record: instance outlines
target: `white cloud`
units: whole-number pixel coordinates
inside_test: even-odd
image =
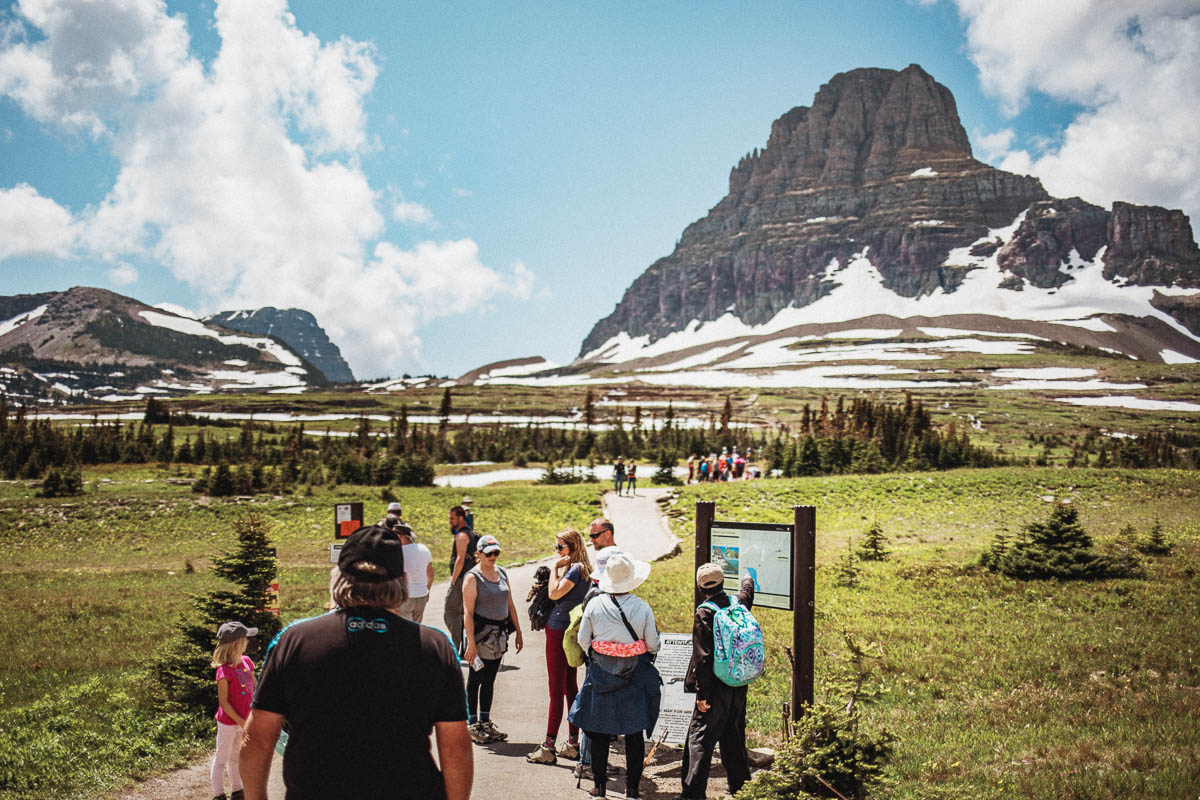
[[[418,203],[406,201],[399,201],[394,207],[393,216],[396,221],[407,224],[431,225],[434,221],[433,214],[428,208]]]
[[[32,186],[21,182],[11,189],[0,189],[0,260],[12,257],[40,254],[62,257],[67,256],[74,242],[76,232],[71,212],[51,199],[41,195]]]
[[[116,262],[131,257],[158,261],[190,287],[205,310],[273,305],[310,309],[337,340],[353,369],[363,377],[397,371],[397,361],[416,358],[421,322],[456,309],[455,304],[439,305],[449,293],[464,312],[496,294],[514,294],[532,280],[523,266],[509,278],[483,264],[473,241],[423,243],[408,252],[382,239],[386,225],[382,194],[371,187],[360,157],[377,146],[368,134],[364,103],[378,72],[372,46],[344,38],[327,43],[299,29],[284,0],[216,0],[215,26],[222,45],[210,65],[188,55],[188,34],[183,16],[169,16],[162,0],[25,0],[15,9],[28,32],[0,42],[0,89],[34,118],[90,133],[109,144],[120,168],[111,191],[76,219],[27,185],[0,193],[0,208],[14,197],[59,237],[2,237],[0,257],[27,252],[32,244],[62,252],[75,240],[82,252]],[[432,211],[403,201],[391,214],[402,221],[432,222]],[[0,230],[19,218],[1,215]]]
[[[125,264],[121,264],[106,272],[111,283],[117,286],[127,286],[137,281],[139,277],[138,271],[130,265]]]
[[[1106,206],[1116,199],[1183,209],[1195,222],[1200,220],[1200,137],[1200,80],[1200,9],[1193,0],[1142,0],[1134,5],[1120,0],[1083,0],[1067,3],[1046,3],[1041,0],[954,0],[967,25],[968,53],[979,69],[984,89],[1000,99],[1009,113],[1019,113],[1033,91],[1083,108],[1055,142],[1029,142],[1017,149],[1002,130],[983,147],[1002,168],[1038,175],[1052,195],[1075,196]]]
[[[474,193],[469,189],[459,187],[455,187],[451,190],[456,196],[466,198],[471,197]]]

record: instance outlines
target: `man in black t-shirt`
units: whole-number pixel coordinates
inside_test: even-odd
[[[283,766],[287,800],[346,800],[368,798],[395,800],[468,800],[473,777],[472,743],[466,725],[465,692],[457,657],[443,632],[398,617],[393,611],[405,598],[402,545],[393,531],[373,525],[353,533],[343,548],[333,595],[338,611],[288,625],[269,647],[245,731],[241,762],[246,800],[266,800],[272,754],[285,718],[290,727]],[[441,772],[431,756],[430,733],[435,732]]]

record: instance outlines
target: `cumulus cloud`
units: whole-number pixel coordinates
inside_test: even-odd
[[[61,257],[68,255],[76,236],[75,224],[71,212],[51,199],[43,196],[27,183],[21,183],[10,189],[0,189],[0,260],[12,257],[43,254]]]
[[[1019,114],[1033,91],[1083,108],[1054,142],[1016,142],[1011,131],[1001,131],[986,139],[982,150],[1003,168],[1037,175],[1053,195],[1076,195],[1105,206],[1117,199],[1184,209],[1196,224],[1200,217],[1200,137],[1200,80],[1200,9],[1193,0],[1143,0],[1135,4],[1113,0],[1085,0],[1069,3],[1046,3],[1039,0],[953,0],[967,23],[968,53],[979,70],[984,89],[1001,100],[1008,114]]]
[[[107,272],[107,276],[112,284],[123,287],[131,284],[137,281],[139,277],[138,271],[130,265],[124,264],[120,264]]]
[[[222,45],[210,65],[189,55],[184,17],[170,15],[162,0],[24,0],[15,8],[22,29],[0,42],[0,90],[35,119],[87,133],[108,144],[120,166],[112,189],[77,218],[25,185],[0,193],[0,213],[9,204],[21,204],[20,215],[0,214],[0,227],[31,216],[56,236],[2,237],[0,257],[29,252],[34,245],[60,253],[68,249],[114,261],[143,258],[161,263],[190,286],[206,309],[298,306],[312,311],[338,342],[355,372],[366,377],[396,371],[397,360],[417,358],[420,326],[434,315],[475,309],[497,294],[513,294],[531,280],[523,266],[509,277],[483,264],[474,241],[426,242],[406,251],[387,241],[383,201],[360,166],[361,156],[378,146],[368,133],[364,102],[379,72],[371,45],[344,38],[327,43],[299,29],[284,0],[217,0],[214,21]],[[418,203],[391,211],[398,221],[432,222],[433,214]],[[386,327],[372,313],[400,309],[407,313],[385,315]],[[447,291],[454,291],[457,304],[439,305]]]

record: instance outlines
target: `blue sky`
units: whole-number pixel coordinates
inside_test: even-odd
[[[862,66],[897,68],[916,62],[951,89],[978,158],[1042,178],[1050,192],[1104,204],[1120,199],[1199,211],[1196,80],[1200,18],[1190,2],[1079,3],[1058,11],[1027,0],[824,3],[507,3],[285,2],[281,0],[29,0],[8,4],[0,20],[0,294],[48,291],[85,283],[203,313],[229,308],[298,305],[316,313],[361,378],[426,372],[455,375],[492,360],[538,354],[565,364],[634,278],[672,249],[683,228],[721,200],[736,160],[765,143],[771,122],[793,106],[809,104],[818,87],[836,73]]]

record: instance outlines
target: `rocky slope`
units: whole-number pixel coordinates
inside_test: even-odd
[[[332,342],[311,313],[301,309],[277,309],[273,307],[265,307],[256,310],[224,311],[204,318],[204,322],[247,333],[277,337],[322,372],[326,379],[335,383],[349,383],[355,380],[350,368],[342,356],[339,348]]]
[[[326,383],[324,376],[307,361],[275,338],[242,334],[145,305],[137,300],[98,288],[76,287],[63,292],[0,297],[0,390],[23,399],[53,402],[177,395],[201,392],[241,390],[291,392]]]
[[[611,361],[614,343],[636,340],[645,344],[729,316],[746,326],[762,326],[783,312],[812,306],[843,283],[836,274],[863,257],[875,271],[873,278],[896,302],[935,296],[953,297],[973,269],[999,268],[994,307],[1004,316],[1002,295],[1032,288],[1054,290],[1074,280],[1072,271],[1098,262],[1105,280],[1118,287],[1163,287],[1159,300],[1141,302],[1146,314],[1200,337],[1195,301],[1177,293],[1200,287],[1200,257],[1186,216],[1178,211],[1116,203],[1110,212],[1077,199],[1052,199],[1036,179],[995,169],[974,159],[951,93],[916,65],[902,70],[861,69],[837,75],[818,90],[811,107],[795,107],[774,123],[766,146],[749,154],[730,172],[729,193],[704,218],[688,226],[674,252],[656,262],[633,282],[612,314],[597,323],[582,344],[580,361]],[[979,314],[977,291],[955,308],[941,304],[942,313]],[[851,302],[837,319],[848,320],[874,313],[893,313],[889,308],[861,309]],[[1168,345],[1148,342],[1142,352]],[[1076,317],[1104,310],[1084,308]],[[1066,306],[1058,317],[1073,316]]]

